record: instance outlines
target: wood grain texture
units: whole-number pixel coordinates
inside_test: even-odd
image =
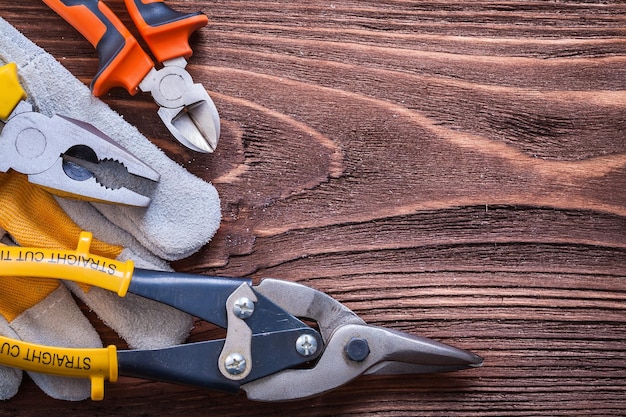
[[[615,1],[402,1],[172,1],[168,4],[181,10],[204,10],[210,17],[210,25],[194,36],[189,72],[209,89],[222,116],[222,138],[215,155],[200,155],[181,148],[160,124],[150,97],[115,91],[103,99],[191,172],[217,185],[222,200],[223,224],[212,242],[197,254],[174,265],[178,270],[259,278],[269,276],[300,282],[325,291],[351,308],[370,323],[417,333],[471,350],[485,357],[484,368],[437,376],[365,377],[324,396],[285,404],[258,404],[236,396],[165,384],[127,379],[107,386],[107,398],[102,403],[52,401],[27,380],[17,397],[0,405],[0,415],[78,414],[82,415],[353,416],[516,416],[625,415],[626,381],[626,4]],[[0,15],[56,57],[87,84],[98,66],[92,47],[38,0],[0,1]],[[199,323],[191,339],[215,335],[215,331]],[[128,23],[122,0],[107,2]],[[102,324],[96,323],[107,341],[116,339]]]

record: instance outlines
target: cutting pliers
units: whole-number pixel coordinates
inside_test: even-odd
[[[0,172],[6,172],[11,169],[28,176],[29,182],[48,188],[55,194],[97,201],[137,206],[148,206],[151,200],[149,196],[142,194],[139,190],[149,190],[160,178],[159,174],[113,141],[103,133],[90,124],[59,115],[49,117],[33,110],[32,105],[25,101],[27,95],[20,85],[16,64],[10,63],[0,67]]]
[[[160,107],[158,113],[161,119],[171,133],[180,143],[195,151],[209,153],[215,149],[220,135],[220,119],[214,103],[203,86],[194,83],[190,75],[185,69],[188,57],[193,53],[187,40],[191,34],[208,23],[208,18],[202,13],[179,13],[166,6],[162,0],[125,0],[126,7],[137,29],[155,57],[164,66],[157,70],[153,61],[117,16],[101,0],[42,0],[81,33],[97,50],[100,68],[91,85],[92,94],[99,97],[114,87],[123,87],[133,96],[138,90],[149,92]]]
[[[83,231],[76,251],[68,251],[15,247],[0,247],[0,275],[62,278],[97,286],[116,292],[120,296],[132,293],[167,304],[226,329],[225,339],[197,342],[150,350],[117,350],[114,345],[106,348],[78,349],[40,346],[0,336],[0,363],[30,371],[69,376],[90,378],[92,383],[92,399],[103,399],[105,378],[113,382],[121,375],[183,384],[231,392],[243,390],[250,399],[265,401],[282,401],[308,397],[322,393],[344,384],[362,374],[428,373],[458,370],[482,366],[482,358],[472,353],[422,337],[366,324],[353,312],[326,294],[301,284],[266,278],[256,285],[250,280],[135,269],[132,261],[120,262],[90,254],[91,234]],[[316,321],[319,330],[305,323],[304,319]]]

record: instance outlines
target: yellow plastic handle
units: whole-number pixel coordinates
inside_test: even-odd
[[[0,246],[0,276],[21,276],[70,280],[103,288],[115,292],[122,297],[126,295],[134,269],[134,263],[130,260],[122,262],[88,253],[92,240],[92,234],[88,232],[81,232],[76,250],[62,250],[8,246]],[[115,382],[118,376],[117,351],[115,345],[104,348],[67,348],[38,345],[0,336],[0,364],[25,370],[63,376],[89,378],[91,382],[91,396],[93,400],[101,400],[104,395],[104,380]]]
[[[126,295],[134,269],[134,263],[130,260],[122,262],[88,253],[92,239],[92,234],[88,232],[81,232],[77,249],[73,251],[67,250],[62,250],[5,246],[0,246],[0,276],[19,276],[64,279],[95,286],[115,292],[122,298]]]
[[[0,68],[0,119],[4,120],[8,118],[13,110],[21,100],[24,100],[27,96],[20,84],[17,71],[17,65],[14,63],[8,63]]]
[[[39,345],[1,336],[0,337],[0,364],[24,370],[62,376],[89,378],[91,382],[91,399],[96,400],[102,400],[104,396],[104,381],[107,379],[116,383],[118,376],[118,370],[117,351],[115,346],[109,346],[105,348],[65,348]]]

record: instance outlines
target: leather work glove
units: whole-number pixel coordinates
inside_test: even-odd
[[[5,244],[75,249],[80,231],[84,229],[93,233],[92,252],[121,260],[133,259],[138,267],[168,270],[167,261],[187,257],[207,243],[219,227],[220,219],[219,197],[214,187],[189,173],[170,159],[105,104],[91,95],[89,89],[73,76],[51,56],[28,40],[0,17],[0,66],[11,61],[17,64],[22,84],[36,110],[47,115],[58,114],[89,122],[129,151],[160,174],[160,180],[151,195],[152,203],[148,208],[141,208],[73,200],[53,196],[46,191],[27,182],[24,177],[13,172],[0,175],[0,234]],[[191,327],[191,317],[169,307],[137,296],[121,298],[111,292],[48,279],[25,278],[16,280],[6,278],[0,287],[0,334],[42,344],[72,347],[101,347],[100,338],[73,300],[72,293],[78,297],[133,348],[155,348],[176,344],[185,339]],[[56,399],[79,400],[90,396],[89,381],[29,373],[40,388]],[[18,390],[22,372],[8,368],[0,368],[0,398],[10,398]]]
[[[0,66],[12,61],[16,63],[22,86],[36,111],[49,116],[56,114],[88,122],[111,138],[151,168],[159,173],[161,177],[155,189],[150,191],[151,203],[148,208],[141,208],[101,203],[85,203],[58,199],[64,210],[81,226],[90,224],[88,216],[83,215],[82,211],[95,209],[110,221],[129,233],[153,254],[165,260],[175,260],[188,257],[209,241],[219,226],[221,218],[221,213],[218,194],[213,186],[192,175],[170,159],[106,104],[93,96],[86,85],[77,79],[49,54],[34,44],[0,17]]]
[[[0,333],[23,340],[42,344],[73,347],[102,347],[101,340],[88,320],[84,317],[67,288],[59,280],[17,277],[0,280],[0,314],[4,320],[0,320]],[[0,227],[9,233],[3,237],[5,242],[34,247],[72,249],[77,246],[81,228],[69,218],[49,193],[38,187],[27,182],[25,177],[14,172],[0,173]],[[130,298],[108,297],[116,294],[85,286],[71,285],[73,291],[97,312],[106,324],[118,332],[131,347],[142,348],[158,347],[176,344],[185,339],[191,327],[191,317],[177,310],[136,296]],[[54,398],[70,400],[80,400],[90,397],[90,383],[85,380],[30,373],[31,377],[42,390]],[[153,257],[139,258],[139,254],[120,246],[97,240],[90,247],[94,254],[124,260],[130,258],[145,266],[164,269],[163,263]],[[17,392],[21,379],[21,371],[5,368],[0,371],[0,399],[10,398]],[[97,223],[114,229],[118,228],[101,217],[92,219]],[[121,237],[125,233],[118,229]]]

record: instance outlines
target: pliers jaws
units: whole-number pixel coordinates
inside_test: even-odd
[[[113,141],[107,136],[90,124],[59,115],[49,117],[33,110],[31,105],[25,101],[20,101],[9,116],[0,134],[0,172],[6,172],[11,169],[28,176],[29,182],[48,188],[56,194],[110,203],[116,203],[134,206],[148,206],[151,200],[148,194],[159,179],[159,174]]]
[[[175,138],[184,145],[193,150],[200,152],[209,153],[215,151],[220,135],[220,120],[217,108],[204,87],[200,84],[194,83],[191,76],[185,69],[187,62],[182,56],[165,62],[160,70],[152,69],[138,86],[142,91],[151,93],[155,101],[160,107],[158,113],[163,122]]]

